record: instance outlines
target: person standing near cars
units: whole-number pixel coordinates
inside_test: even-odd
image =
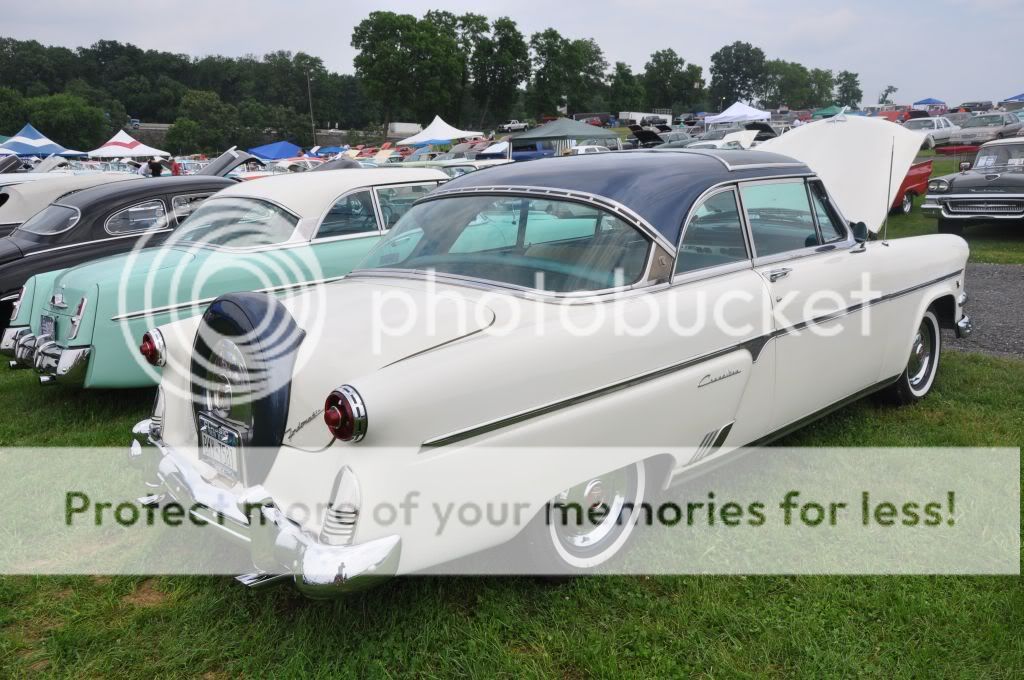
[[[163,171],[163,167],[160,161],[157,157],[153,157],[148,163],[149,170],[152,177],[159,177]]]

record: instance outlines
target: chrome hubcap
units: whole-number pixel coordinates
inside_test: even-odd
[[[913,200],[911,196],[905,194],[903,201],[903,212],[907,213],[911,212],[913,204]]]
[[[908,365],[908,373],[910,385],[916,389],[926,382],[930,373],[933,350],[932,330],[927,321],[922,321],[914,340]]]
[[[560,494],[555,504],[556,508],[552,515],[555,533],[559,541],[568,548],[575,551],[592,551],[613,540],[625,523],[624,510],[629,494],[636,483],[629,467],[587,481]]]

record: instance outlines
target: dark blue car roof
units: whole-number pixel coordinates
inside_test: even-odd
[[[449,190],[491,186],[559,189],[589,193],[616,201],[641,216],[672,244],[677,244],[683,222],[693,202],[707,189],[719,183],[748,179],[810,173],[806,165],[784,155],[754,150],[689,150],[681,149],[655,150],[654,149],[560,157],[507,164],[463,175],[443,186],[436,196],[441,197]]]

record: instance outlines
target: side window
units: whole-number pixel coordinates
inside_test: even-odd
[[[111,215],[105,222],[105,228],[108,233],[116,235],[154,230],[166,227],[167,219],[166,210],[162,200],[153,200],[126,208]]]
[[[180,224],[191,215],[194,210],[212,194],[207,193],[203,194],[193,194],[174,196],[171,203],[174,216],[177,223]]]
[[[436,187],[436,183],[390,187],[384,187],[376,189],[381,208],[381,212],[385,230],[390,229],[409,209],[416,201],[425,196]]]
[[[734,191],[730,190],[718,193],[708,198],[696,208],[686,226],[676,262],[676,274],[694,271],[704,268],[746,260],[748,255],[743,233],[743,229]]]
[[[762,257],[820,245],[808,200],[808,196],[803,180],[746,185],[741,187],[741,196],[750,224],[756,257]]]
[[[810,186],[813,206],[823,240],[827,243],[846,238],[846,233],[838,216],[829,202],[823,185],[819,182],[811,182]]]
[[[344,196],[337,200],[331,207],[322,221],[317,234],[317,238],[326,238],[378,231],[378,226],[373,206],[370,190],[361,190]]]

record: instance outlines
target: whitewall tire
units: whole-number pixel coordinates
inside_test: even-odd
[[[930,308],[924,315],[917,328],[912,342],[907,365],[897,381],[884,390],[884,396],[894,403],[902,405],[914,403],[924,398],[932,389],[939,365],[941,350],[941,334],[938,318]]]

